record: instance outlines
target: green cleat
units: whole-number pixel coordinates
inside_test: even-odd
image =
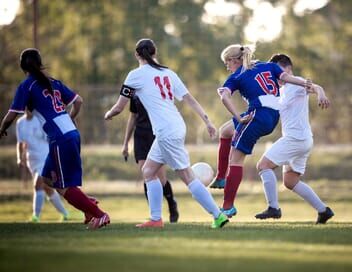
[[[40,218],[37,216],[36,215],[32,215],[30,219],[29,220],[30,222],[35,223],[39,223],[40,222]]]
[[[63,215],[62,216],[60,221],[62,222],[66,222],[70,220],[70,216],[68,212],[67,214]]]
[[[225,224],[229,222],[228,218],[225,214],[221,213],[220,213],[219,217],[215,219],[214,220],[212,224],[211,228],[215,229],[218,228],[222,228]]]

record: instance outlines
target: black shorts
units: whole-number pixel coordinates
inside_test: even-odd
[[[134,134],[134,153],[135,159],[137,163],[141,160],[146,160],[149,151],[155,138],[151,130],[147,129],[142,129],[136,128]]]

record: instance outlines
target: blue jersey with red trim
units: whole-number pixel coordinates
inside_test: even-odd
[[[247,70],[243,71],[243,66],[239,67],[234,73],[230,75],[223,85],[223,87],[226,87],[230,89],[232,94],[238,89],[242,97],[246,100],[250,107],[252,106],[256,107],[261,104],[258,100],[259,96],[270,94],[275,96],[279,96],[279,88],[278,81],[283,71],[276,63],[257,62],[252,68]]]
[[[66,110],[66,106],[72,103],[76,99],[77,95],[60,81],[50,78],[53,89],[53,95],[32,76],[30,74],[18,87],[12,104],[9,111],[20,113],[24,113],[26,107],[38,117],[44,130],[47,134],[50,140],[55,140],[71,131],[76,130],[76,128]]]

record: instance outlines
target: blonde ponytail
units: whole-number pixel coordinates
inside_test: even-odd
[[[237,44],[233,44],[228,46],[222,51],[221,55],[221,59],[224,63],[225,62],[230,59],[240,59],[242,60],[244,69],[246,70],[251,68],[253,64],[252,58],[253,56],[253,52],[250,48],[250,46]]]

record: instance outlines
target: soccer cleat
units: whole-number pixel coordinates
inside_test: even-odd
[[[217,217],[219,218],[214,219],[213,224],[212,222],[211,228],[215,228],[214,229],[218,228],[222,228],[225,224],[229,222],[228,217],[223,213],[219,213],[221,214]]]
[[[88,213],[86,213],[84,214],[85,218],[83,223],[86,224],[88,224],[92,219],[93,217],[94,216]],[[96,206],[99,202],[96,198],[92,197],[89,197],[90,201],[94,203]]]
[[[318,217],[316,223],[317,224],[325,224],[330,218],[334,216],[334,212],[328,207],[326,207],[326,210],[324,212],[318,213]]]
[[[156,221],[150,220],[149,221],[139,224],[136,225],[137,228],[163,228],[164,226],[162,219]]]
[[[175,201],[174,200],[174,204],[169,207],[169,210],[170,214],[169,219],[170,223],[177,223],[179,216],[179,214],[177,206],[177,202]]]
[[[211,188],[218,189],[224,189],[226,183],[226,179],[221,179],[216,178],[210,183],[209,187]]]
[[[255,215],[255,218],[258,219],[267,219],[272,218],[277,219],[281,218],[282,214],[281,215],[281,210],[280,208],[276,209],[269,206],[266,210],[261,213]]]
[[[70,220],[70,217],[68,213],[66,215],[62,215],[61,220],[61,222],[66,222]]]
[[[39,223],[40,222],[40,218],[37,216],[36,215],[32,215],[30,219],[29,220],[30,222],[35,223]]]
[[[103,216],[99,218],[93,217],[89,223],[87,228],[91,230],[94,230],[105,226],[109,224],[110,224],[110,219],[108,214],[106,213],[105,212]]]
[[[228,218],[232,218],[231,217],[236,215],[237,214],[237,210],[234,206],[229,209],[220,208],[221,212],[225,214]]]

